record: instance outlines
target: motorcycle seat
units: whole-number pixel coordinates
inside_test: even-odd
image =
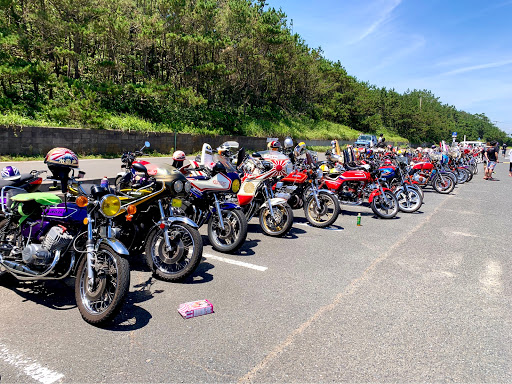
[[[357,165],[351,166],[347,164],[345,164],[344,167],[348,170],[366,170],[366,167]]]
[[[25,184],[29,179],[34,178],[33,174],[29,173],[24,173],[26,174],[21,174],[20,177],[16,178],[12,180],[6,180],[0,179],[0,188],[2,188],[6,186],[15,186]]]

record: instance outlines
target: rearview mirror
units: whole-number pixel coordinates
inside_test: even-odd
[[[150,147],[150,142],[149,141],[145,141],[145,147],[148,148]]]

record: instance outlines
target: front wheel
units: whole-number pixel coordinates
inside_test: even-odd
[[[448,194],[452,192],[455,187],[455,184],[453,180],[445,175],[441,176],[439,175],[434,179],[433,184],[433,186],[435,190],[439,193],[444,194]]]
[[[395,217],[398,212],[399,208],[398,202],[396,197],[392,192],[388,190],[384,192],[386,198],[381,194],[374,197],[370,205],[374,213],[378,216],[382,218],[389,219]]]
[[[395,193],[399,206],[399,210],[408,213],[412,213],[416,211],[421,207],[422,203],[422,198],[420,194],[417,190],[407,186],[407,191],[402,188],[398,189]]]
[[[214,249],[221,252],[233,252],[239,249],[245,241],[247,234],[247,228],[248,226],[246,216],[239,210],[234,209],[230,210],[221,210],[224,227],[221,228],[218,213],[212,215],[208,223],[208,238]]]
[[[318,205],[314,195],[312,193],[307,199],[304,208],[305,217],[312,226],[320,228],[324,228],[333,224],[338,217],[341,209],[339,202],[336,196],[325,192],[319,191],[317,195],[319,204]]]
[[[293,215],[293,211],[288,204],[281,205],[274,205],[272,208],[274,213],[273,217],[268,207],[263,208],[260,210],[259,219],[260,225],[263,231],[268,235],[277,237],[281,236],[285,236],[290,230],[293,224],[294,217]]]
[[[167,248],[165,237],[165,231],[167,230],[156,227],[150,235],[149,235],[145,250],[145,258],[148,266],[159,279],[170,282],[175,282],[183,280],[192,274],[197,268],[201,261],[203,249],[203,245],[201,236],[198,230],[184,223],[174,223],[167,229],[170,243],[171,243],[171,249]]]
[[[84,320],[90,324],[100,326],[114,319],[121,309],[124,303],[126,295],[129,291],[130,277],[130,273],[129,262],[118,254],[109,246],[105,244],[101,244],[96,254],[94,270],[95,275],[94,286],[89,286],[88,280],[87,261],[87,257],[83,257],[78,267],[75,285],[75,296],[78,308]]]

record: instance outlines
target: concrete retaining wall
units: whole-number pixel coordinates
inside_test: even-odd
[[[167,133],[147,132],[149,133],[67,128],[33,127],[10,127],[0,126],[0,155],[44,155],[51,149],[57,147],[66,147],[79,154],[116,154],[142,147],[145,140],[150,141],[152,150],[162,153],[170,153],[174,151],[176,139],[176,147],[188,154],[201,150],[203,143],[209,143],[214,149],[226,141],[233,140],[239,142],[241,147],[251,150],[261,150],[265,148],[267,142],[266,138],[222,135],[216,136],[181,134]],[[311,140],[305,142],[309,146],[330,146],[330,140]],[[354,143],[351,141],[339,141],[340,145]],[[279,138],[282,143],[283,138]]]

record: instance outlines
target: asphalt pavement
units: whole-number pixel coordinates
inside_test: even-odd
[[[74,300],[73,281],[21,284],[0,288],[0,382],[52,383],[59,382],[302,382],[512,382],[512,293],[510,257],[511,243],[510,215],[512,178],[508,176],[508,164],[499,163],[496,170],[497,181],[483,181],[482,166],[472,182],[458,186],[450,195],[441,195],[429,188],[425,190],[425,203],[416,214],[401,214],[393,220],[377,219],[368,206],[352,207],[342,206],[343,214],[330,229],[319,229],[308,226],[302,211],[297,210],[293,229],[286,238],[271,238],[262,233],[256,219],[251,220],[246,243],[238,254],[222,254],[212,250],[203,227],[204,259],[196,273],[184,283],[170,284],[153,278],[140,258],[131,258],[131,286],[126,305],[112,326],[101,330],[82,321]],[[214,305],[214,313],[186,320],[176,311],[180,303],[207,298]],[[119,171],[119,160],[90,161],[100,178],[109,166]],[[362,226],[356,226],[356,215],[362,214]]]

